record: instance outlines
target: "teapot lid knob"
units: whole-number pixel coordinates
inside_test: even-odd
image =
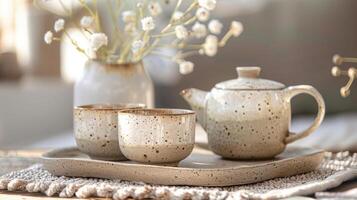
[[[237,73],[238,73],[238,77],[245,78],[258,78],[260,74],[261,68],[256,66],[252,66],[248,67],[236,67]]]

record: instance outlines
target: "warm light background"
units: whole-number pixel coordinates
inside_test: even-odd
[[[287,85],[310,84],[314,86],[321,92],[325,99],[329,116],[342,113],[353,113],[357,111],[357,86],[352,86],[352,95],[344,100],[339,94],[339,88],[346,83],[346,79],[331,77],[330,70],[332,66],[332,56],[336,53],[346,56],[357,56],[357,0],[296,0],[292,1],[280,0],[218,0],[219,6],[215,16],[228,25],[231,20],[238,20],[244,24],[245,30],[241,37],[230,42],[215,58],[201,57],[191,58],[196,64],[195,70],[192,74],[182,77],[174,66],[163,69],[156,66],[147,66],[150,73],[157,75],[160,69],[162,76],[153,76],[155,83],[157,107],[171,107],[188,108],[188,106],[178,94],[182,89],[193,87],[209,90],[216,83],[224,80],[236,78],[235,66],[262,66],[262,77],[282,82]],[[54,138],[64,133],[70,132],[72,127],[72,91],[73,81],[80,72],[84,59],[66,44],[56,44],[49,46],[43,43],[43,34],[52,27],[54,21],[57,17],[35,8],[30,0],[0,0],[0,148],[47,146],[43,138]],[[303,96],[294,99],[293,112],[304,115],[314,113],[316,109],[312,98]],[[67,142],[56,139],[52,140],[58,143]]]

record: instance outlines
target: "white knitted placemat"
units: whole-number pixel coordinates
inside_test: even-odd
[[[59,177],[51,175],[48,171],[44,170],[40,164],[34,165],[28,168],[22,170],[16,171],[0,176],[0,189],[12,191],[41,192],[48,196],[71,197],[75,196],[80,198],[97,197],[111,197],[114,199],[124,199],[128,198],[141,199],[147,198],[162,199],[240,199],[244,198],[253,199],[271,199],[288,197],[298,195],[306,195],[325,190],[339,185],[343,182],[357,177],[357,154],[350,155],[347,151],[336,154],[327,153],[321,166],[314,171],[309,173],[282,178],[278,178],[258,183],[240,186],[220,187],[201,187],[179,186],[167,186],[146,184],[141,182],[134,182],[118,180],[113,180],[93,178],[87,178]]]

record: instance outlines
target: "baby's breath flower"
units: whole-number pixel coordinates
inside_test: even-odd
[[[51,31],[47,31],[44,36],[44,40],[47,44],[51,44],[53,40],[53,33]]]
[[[216,6],[216,0],[198,0],[198,2],[199,6],[204,8],[208,10],[214,10]]]
[[[137,21],[136,20],[136,13],[134,11],[130,10],[126,11],[123,11],[122,14],[122,19],[125,23],[129,23]]]
[[[159,3],[156,1],[151,1],[148,5],[148,9],[150,13],[152,16],[156,16],[162,13],[162,8],[160,4],[161,3]]]
[[[149,31],[154,29],[155,28],[155,24],[153,18],[151,17],[146,17],[141,20],[142,28],[145,31]]]
[[[184,75],[188,74],[192,72],[194,68],[194,63],[193,63],[189,61],[184,61],[180,63],[179,66],[179,72]]]
[[[133,42],[132,45],[131,49],[134,54],[135,54],[141,50],[144,46],[144,42],[141,40],[137,40]]]
[[[196,38],[201,38],[206,36],[207,34],[207,29],[205,25],[198,22],[196,22],[193,26],[192,28],[193,34]]]
[[[210,15],[209,11],[207,9],[203,8],[198,8],[196,12],[196,16],[199,21],[203,21],[203,22],[208,20]]]
[[[218,39],[217,37],[213,35],[209,35],[208,37],[207,35],[205,42],[203,46],[204,52],[206,55],[211,57],[216,55],[217,54],[218,46]]]
[[[179,11],[176,11],[173,15],[173,19],[175,20],[179,20],[183,15],[183,12]]]
[[[178,26],[176,26],[175,29],[176,37],[179,39],[186,39],[188,36],[188,32],[186,28],[184,26],[180,25]]]
[[[243,31],[243,26],[241,22],[236,21],[232,21],[231,25],[231,29],[230,27],[233,36],[236,37],[238,37]]]
[[[337,65],[341,65],[342,64],[344,60],[343,57],[339,56],[341,55],[335,54],[333,57],[333,63]]]
[[[218,20],[211,20],[208,25],[208,27],[211,33],[216,34],[220,34],[222,30],[223,26],[221,22]]]
[[[103,33],[94,33],[92,34],[91,34],[89,39],[90,47],[92,50],[96,52],[99,49],[103,46],[107,46],[108,44],[108,40],[107,36]]]
[[[80,21],[80,23],[81,27],[85,28],[89,28],[93,25],[94,21],[93,17],[89,16],[83,16]]]
[[[55,21],[54,28],[55,32],[58,32],[64,29],[65,21],[64,19],[59,19]]]

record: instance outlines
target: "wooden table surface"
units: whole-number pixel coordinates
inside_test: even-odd
[[[65,198],[51,197],[47,197],[40,193],[36,193],[14,192],[10,192],[2,190],[0,190],[0,200],[20,200],[18,199],[25,200],[62,200]],[[0,150],[0,158],[13,157],[38,158],[43,153],[47,151],[48,150]],[[354,181],[349,181],[345,183],[338,187],[334,188],[329,191],[333,192],[341,192],[346,191],[353,188],[357,188],[357,180],[352,180]],[[109,199],[107,198],[91,198],[89,199],[96,200],[100,200]],[[79,199],[77,198],[70,198],[73,199]],[[0,163],[3,165],[6,163]]]

